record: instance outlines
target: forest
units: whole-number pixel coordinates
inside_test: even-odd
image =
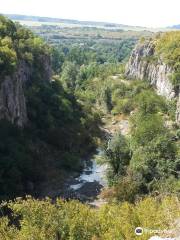
[[[46,42],[30,30],[0,15],[0,81],[1,85],[6,76],[12,76],[17,70],[20,63],[24,62],[33,69],[30,81],[26,83],[24,87],[27,109],[28,122],[24,127],[20,127],[4,118],[0,120],[0,197],[1,201],[0,230],[0,239],[5,240],[93,240],[126,240],[139,239],[146,240],[154,234],[147,229],[171,230],[176,228],[176,222],[172,220],[180,218],[180,211],[176,211],[180,204],[180,130],[175,118],[177,99],[171,100],[157,94],[152,85],[146,80],[133,80],[126,77],[125,66],[137,41],[149,41],[149,36],[140,35],[135,39],[130,33],[128,37],[121,39],[99,39],[92,37],[83,41],[78,38]],[[82,172],[84,165],[84,159],[93,154],[98,147],[102,150],[102,154],[97,161],[101,164],[108,164],[107,175],[108,186],[99,194],[107,203],[97,209],[76,200],[58,198],[54,199],[47,198],[39,199],[41,183],[58,176],[61,186],[68,177]],[[180,86],[180,32],[157,33],[154,37],[156,59],[147,59],[155,63],[159,57],[174,70],[170,80],[178,93]],[[129,125],[127,134],[123,134],[120,130],[116,131],[107,138],[103,130],[109,122],[112,128],[118,118],[126,119]],[[51,81],[45,82],[40,60],[40,56],[47,56],[51,58],[52,76]],[[147,231],[141,236],[135,236],[134,229],[142,225]],[[175,232],[169,234],[174,236]]]

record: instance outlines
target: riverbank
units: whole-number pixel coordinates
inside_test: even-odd
[[[89,203],[93,205],[93,201],[98,201],[98,197],[102,189],[107,186],[106,174],[107,166],[108,165],[101,165],[96,162],[96,157],[100,155],[101,151],[100,152],[99,148],[95,154],[84,161],[84,168],[82,172],[80,173],[72,173],[72,175],[67,177],[64,183],[59,178],[53,179],[50,182],[46,183],[42,186],[41,198],[43,198],[47,196],[53,199],[60,197],[67,200],[72,199],[76,199],[82,202],[86,202]]]
[[[99,197],[102,190],[108,186],[106,175],[108,167],[107,164],[101,165],[96,160],[102,153],[100,149],[97,149],[95,152],[88,156],[83,160],[84,164],[84,168],[83,168],[82,172],[72,172],[71,175],[68,175],[62,178],[60,175],[56,174],[56,178],[52,179],[48,182],[45,182],[41,187],[41,199],[47,196],[53,199],[60,197],[64,199],[76,199],[82,202],[85,202],[93,206],[98,207],[107,202]],[[118,131],[127,136],[129,129],[129,125],[128,118],[123,115],[111,116],[113,115],[106,115],[106,117],[102,119],[103,124],[101,128],[103,134],[105,139],[109,139]]]

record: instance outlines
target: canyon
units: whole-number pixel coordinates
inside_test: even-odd
[[[127,78],[132,79],[145,80],[149,82],[156,90],[159,95],[161,95],[170,100],[176,99],[177,103],[176,114],[176,121],[179,125],[180,123],[180,92],[179,88],[175,88],[171,82],[170,77],[173,72],[172,68],[165,63],[162,59],[158,57],[155,51],[155,46],[153,42],[153,40],[149,40],[142,43],[138,43],[134,50],[133,50],[130,58],[126,66],[126,69],[125,74]]]

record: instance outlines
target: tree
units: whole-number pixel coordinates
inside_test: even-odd
[[[128,166],[130,159],[130,150],[127,141],[124,136],[119,133],[118,133],[108,142],[108,146],[106,150],[105,154],[107,161],[110,165],[112,169],[114,175],[121,175],[125,174],[127,166]]]
[[[146,145],[147,146],[139,147],[133,151],[132,160],[131,158],[130,164],[130,168],[135,175],[139,178],[140,182],[142,182],[145,187],[143,190],[143,194],[154,190],[154,185],[157,185],[157,182],[163,179],[165,179],[171,176],[177,177],[178,166],[179,164],[176,158],[176,147],[171,141],[168,135],[161,135],[159,136],[158,136]]]
[[[164,110],[165,106],[165,101],[163,97],[162,96],[158,96],[153,90],[145,90],[136,96],[136,101],[139,111],[143,113],[144,115],[149,114],[156,113],[160,111]]]
[[[76,82],[78,71],[77,72],[77,67],[74,63],[70,62],[65,62],[63,65],[63,70],[61,75],[61,79],[63,83],[63,84],[66,88],[67,89],[71,89],[69,90],[74,91],[76,86]]]
[[[163,120],[161,116],[158,114],[150,114],[144,115],[140,112],[137,112],[131,119],[131,134],[132,132],[131,143],[132,147],[135,148],[140,146],[144,146],[149,144],[156,136],[165,134],[166,130],[166,129],[164,126]]]
[[[64,63],[65,56],[64,56],[63,52],[56,48],[52,48],[52,68],[55,74],[59,74],[61,72],[63,63]]]

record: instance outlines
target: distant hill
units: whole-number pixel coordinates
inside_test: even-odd
[[[25,15],[11,14],[3,14],[13,20],[32,21],[42,22],[57,23],[66,23],[75,24],[92,25],[99,25],[106,26],[110,25],[110,27],[116,27],[125,26],[123,25],[111,23],[101,22],[86,21],[82,21],[71,19],[52,18],[48,17],[30,16]]]
[[[167,28],[175,29],[179,29],[180,31],[180,24],[176,25],[174,25]]]
[[[63,27],[69,27],[67,26],[74,27],[92,27],[110,29],[120,29],[124,30],[141,31],[147,31],[151,30],[148,28],[137,26],[132,26],[121,24],[104,22],[90,21],[82,21],[70,19],[53,18],[47,17],[31,16],[15,14],[1,14],[5,16],[6,16],[12,20],[15,21],[17,21],[24,25],[34,26],[47,25],[59,25]]]
[[[64,23],[75,24],[97,26],[101,26],[113,28],[129,27],[133,27],[131,26],[125,25],[113,23],[104,22],[88,21],[81,21],[72,19],[68,19],[54,18],[48,17],[30,16],[25,15],[11,14],[2,14],[13,20],[22,21],[32,21],[39,22],[44,23],[42,22],[55,23]],[[141,28],[143,27],[138,27]],[[134,28],[136,28],[135,26]]]

